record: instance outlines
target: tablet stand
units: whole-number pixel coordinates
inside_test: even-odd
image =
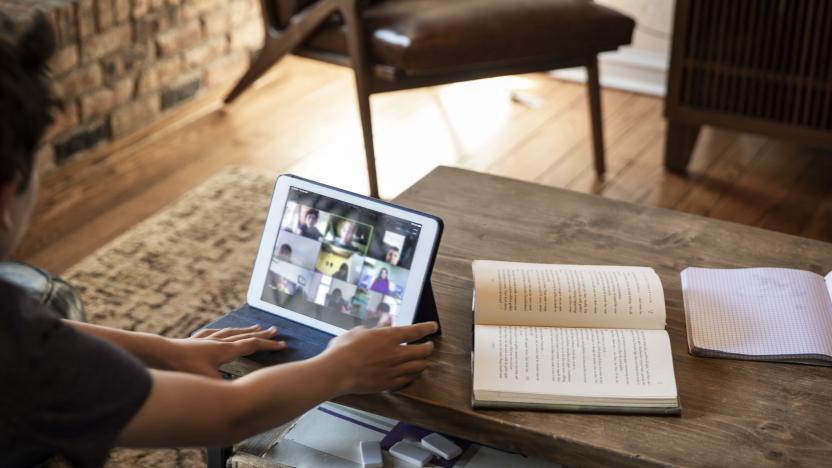
[[[414,323],[432,321],[436,321],[439,327],[435,335],[441,335],[441,326],[431,283],[430,279],[427,279],[424,286],[417,306],[417,310],[414,319]]]

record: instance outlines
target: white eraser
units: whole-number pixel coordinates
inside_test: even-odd
[[[437,433],[432,433],[421,440],[421,445],[442,458],[446,460],[450,460],[458,456],[462,453],[462,449],[451,441]]]
[[[429,460],[433,457],[432,453],[417,446],[407,442],[400,441],[395,444],[389,449],[389,453],[395,457],[406,462],[420,466],[425,466]]]
[[[359,446],[361,458],[362,466],[369,468],[382,468],[383,464],[382,454],[381,450],[380,443],[376,441],[362,441]]]

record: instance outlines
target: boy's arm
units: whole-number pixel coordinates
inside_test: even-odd
[[[323,354],[308,360],[266,368],[233,381],[212,380],[197,376],[161,371],[152,371],[153,386],[146,402],[118,437],[118,445],[138,447],[167,446],[228,445],[286,422],[325,401],[346,393],[369,393],[402,387],[417,377],[427,366],[427,358],[433,350],[433,344],[404,345],[400,343],[414,341],[437,331],[436,322],[429,322],[410,326],[367,329],[358,328],[334,339]]]
[[[218,330],[208,329],[199,331],[192,338],[178,339],[167,338],[155,334],[129,331],[81,322],[66,320],[63,322],[80,332],[100,338],[130,353],[149,367],[162,370],[171,370],[199,374],[211,377],[218,377],[218,367],[239,357],[259,351],[271,351],[283,349],[286,342],[278,342],[271,339],[277,334],[277,329],[273,327],[265,330],[256,325],[248,328],[233,328]]]

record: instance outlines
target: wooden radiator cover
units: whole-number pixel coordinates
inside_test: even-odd
[[[721,126],[795,140],[814,146],[832,148],[832,0],[677,0],[666,110],[666,115],[671,122],[696,126],[704,124]]]

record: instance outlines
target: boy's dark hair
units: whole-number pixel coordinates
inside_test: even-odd
[[[304,217],[312,215],[315,216],[316,219],[319,218],[319,212],[318,210],[313,208],[314,209],[310,209],[305,213]]]
[[[17,191],[23,192],[27,189],[34,163],[35,152],[45,131],[53,121],[51,110],[56,104],[47,79],[47,62],[55,50],[55,39],[51,25],[43,14],[37,14],[22,34],[15,34],[15,24],[6,16],[0,14],[0,185],[5,185],[19,175],[22,179]]]

